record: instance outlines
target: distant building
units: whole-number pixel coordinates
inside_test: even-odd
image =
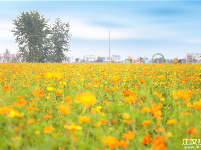
[[[187,53],[184,58],[185,59],[187,59],[187,57],[192,56],[192,58],[193,58],[197,60],[201,60],[201,53]]]
[[[145,58],[145,64],[149,63],[149,59],[147,58]]]
[[[112,59],[116,62],[121,61],[121,56],[119,55],[112,55]]]
[[[102,57],[103,58],[103,62],[109,62],[109,57],[110,56],[99,56],[97,57]],[[111,58],[110,58],[111,61],[113,59]]]
[[[110,57],[110,61],[119,62],[123,62],[121,60],[121,56],[119,55],[113,55]],[[97,57],[102,57],[103,58],[103,62],[109,62],[109,56],[99,56]]]
[[[140,61],[141,60],[137,59],[132,62],[134,63],[140,63]]]
[[[95,61],[96,58],[95,55],[85,55],[83,58],[85,62],[88,62]]]
[[[22,60],[19,58],[19,54],[17,53],[0,53],[0,63],[4,63],[3,62],[5,63],[10,62],[19,62]]]

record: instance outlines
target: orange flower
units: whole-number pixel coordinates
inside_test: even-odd
[[[62,90],[61,89],[57,89],[57,93],[56,91],[57,96],[58,96],[62,94]]]
[[[128,97],[124,97],[126,103],[127,102],[128,103],[135,102],[139,99],[134,96],[130,96]]]
[[[109,102],[107,100],[103,100],[103,102],[107,105],[109,105]]]
[[[114,120],[113,118],[112,123],[115,124],[116,122],[115,118]]]
[[[95,124],[92,125],[97,126],[101,126],[103,124],[101,123],[103,122],[99,121]]]
[[[64,98],[62,99],[66,101],[65,104],[72,104],[72,101],[69,95]]]
[[[133,130],[132,133],[129,129],[128,133],[124,133],[123,136],[123,138],[127,139],[125,140],[134,139],[135,135]]]
[[[133,118],[132,120],[124,120],[125,123],[130,124],[128,123],[133,123],[134,122]]]
[[[142,94],[142,98],[145,98],[145,94]]]
[[[143,107],[140,111],[145,113],[146,112],[151,112],[151,108],[147,107]]]
[[[64,129],[65,128],[69,130],[73,130],[74,134],[76,130],[81,130],[83,128],[81,126],[77,125],[74,124],[76,123],[71,123],[71,125],[70,126],[66,125],[64,125]]]
[[[166,148],[164,143],[162,143],[167,141],[165,137],[163,136],[157,135],[157,136],[151,143],[151,145],[156,145],[151,149],[154,150],[167,150],[167,148]]]
[[[29,124],[35,122],[35,119],[30,119],[30,121],[29,119],[27,123]]]
[[[150,124],[151,122],[148,118],[146,121],[142,122],[142,125],[145,126]]]
[[[27,101],[23,99],[23,96],[17,96],[18,99],[16,103],[15,101],[13,104],[15,106],[21,107],[21,105],[27,106],[25,105],[27,105]]]
[[[70,106],[63,104],[57,109],[61,112],[61,113],[65,115],[66,114],[70,113]]]
[[[90,118],[87,116],[80,116],[79,118],[79,122],[80,124],[84,122],[90,123]]]
[[[143,143],[144,144],[148,144],[151,140],[152,142],[152,139],[150,135],[151,134],[148,134],[142,139]]]
[[[157,104],[152,104],[152,113],[153,115],[155,111],[159,111],[157,110],[162,108],[162,104],[160,102],[157,106]]]
[[[189,134],[193,135],[198,137],[198,131],[194,128],[196,127],[192,127],[188,129]]]
[[[134,91],[130,91],[130,89],[127,90],[126,87],[123,91],[123,95],[136,95],[136,92]]]
[[[140,83],[146,83],[144,79],[140,79],[139,82]]]
[[[51,116],[47,114],[42,117],[46,119],[51,118]]]
[[[51,126],[46,126],[44,129],[44,133],[48,133],[54,130],[55,130],[55,128]]]
[[[7,91],[11,91],[9,90],[11,89],[8,84],[7,84],[4,86],[3,84],[2,88]]]
[[[159,94],[159,93],[155,91],[154,94],[155,95],[160,98],[162,97],[162,94]]]
[[[11,112],[12,108],[11,106],[7,106],[7,108],[5,105],[4,107],[0,107],[0,114],[7,114]]]
[[[71,81],[71,83],[73,86],[77,84],[76,83],[75,81]]]
[[[162,143],[158,145],[156,145],[151,149],[154,150],[167,150],[167,149],[164,143]]]
[[[185,91],[186,90],[178,90],[175,92],[173,92],[173,98],[177,99],[178,98],[188,99],[191,97],[189,96],[193,94],[193,91],[189,90]]]
[[[123,147],[125,148],[129,146],[129,141],[126,141],[122,139],[123,140],[116,140],[115,146],[118,147],[122,146]]]
[[[120,143],[121,141],[121,146],[125,148],[129,146],[129,141],[127,141],[121,140]]]
[[[96,103],[96,99],[95,96],[91,93],[89,92],[85,92],[87,93],[78,93],[75,99],[76,102],[85,104],[87,106],[92,105]]]
[[[160,118],[160,117],[162,114],[161,110],[157,110],[159,111],[155,111],[154,114],[155,118]]]
[[[163,126],[162,128],[156,129],[155,128],[155,132],[164,132],[165,130],[165,128]]]
[[[44,94],[44,90],[40,90],[36,89],[33,91],[33,95],[39,97],[40,99],[41,95],[43,98]]]
[[[193,103],[193,107],[196,109],[197,109],[201,110],[201,101],[197,102],[199,101],[197,101]]]
[[[155,77],[162,79],[166,78],[165,77],[164,75],[158,75]]]
[[[172,120],[168,120],[167,123],[167,124],[172,125],[170,124],[175,124],[176,123],[176,119],[170,119]]]
[[[108,124],[106,123],[110,121],[107,121],[103,119],[101,120],[104,124]]]
[[[62,99],[66,101],[71,101],[71,99],[69,95],[64,98]]]
[[[116,137],[115,137],[107,136],[109,137],[104,137],[103,140],[104,144],[108,146],[109,146],[110,149],[114,149],[117,142],[117,141]]]

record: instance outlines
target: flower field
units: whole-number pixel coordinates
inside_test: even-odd
[[[105,150],[113,149],[122,150],[126,149],[131,150],[179,150],[186,149],[183,139],[201,139],[201,123],[200,119],[201,115],[201,77],[200,64],[117,64],[81,63],[76,64],[48,63],[39,64],[33,63],[4,63],[0,65],[0,150]],[[194,144],[193,146],[198,148],[200,145]]]

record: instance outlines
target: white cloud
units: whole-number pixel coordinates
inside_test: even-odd
[[[110,38],[114,40],[115,39],[163,39],[175,37],[178,34],[177,31],[171,30],[166,27],[156,26],[152,26],[148,25],[146,26],[131,27],[111,28],[110,31]],[[78,38],[92,40],[108,40],[109,38],[109,32],[108,28],[94,25],[89,23],[89,19],[79,18],[74,17],[76,18],[70,18],[68,19],[70,26],[70,34],[72,34],[72,38]],[[15,27],[13,26],[12,21],[0,20],[1,24],[0,25],[0,40],[1,44],[0,51],[4,51],[7,48],[14,51],[17,51],[18,47],[18,43],[14,43],[15,37],[13,37],[13,33],[12,33],[8,30],[11,30]],[[7,40],[7,44],[2,42]],[[8,41],[13,41],[12,43],[8,43]]]
[[[201,44],[201,38],[190,38],[192,39],[188,39],[182,40],[185,42],[195,44]]]
[[[174,36],[178,34],[178,32],[173,30],[168,29],[164,27],[150,26],[146,25],[148,26],[132,27],[126,28],[128,27],[116,28],[110,29],[110,35],[111,39],[154,39],[169,38]],[[83,21],[82,21],[73,20],[69,22],[70,24],[70,31],[73,36],[73,37],[78,38],[88,39],[95,40],[105,40],[109,38],[109,32],[108,28],[104,27],[97,26],[89,24]]]
[[[13,34],[11,31],[8,30],[12,30],[14,28],[14,24],[13,26],[12,21],[0,20],[0,34],[1,32],[0,36],[0,40],[8,40],[15,39],[13,36],[12,38]]]
[[[147,26],[130,27],[112,28],[110,30],[110,35],[111,39],[155,39],[168,38],[177,35],[177,31],[171,30],[164,27],[156,26],[152,26],[147,25]],[[86,24],[86,20],[82,19],[74,19],[70,18],[69,25],[70,23],[70,32],[74,38],[78,38],[96,40],[107,40],[109,37],[109,29],[105,27],[98,26],[87,23]],[[0,20],[1,24],[0,25],[0,33],[1,31],[0,40],[16,39],[13,37],[13,33],[12,33],[8,30],[13,30],[14,26],[11,21]]]

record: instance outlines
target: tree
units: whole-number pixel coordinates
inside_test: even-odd
[[[154,60],[154,63],[158,63],[159,59],[160,58],[154,58],[153,62]]]
[[[98,57],[96,61],[97,62],[103,62],[103,57]]]
[[[71,36],[69,33],[69,27],[70,27],[69,23],[62,23],[60,19],[61,18],[56,18],[55,22],[53,24],[52,30],[51,37],[50,37],[53,44],[52,51],[52,55],[51,57],[53,62],[61,62],[67,59],[64,53],[66,50],[66,52],[69,51],[69,41],[68,43],[67,39],[68,41]]]
[[[45,62],[47,55],[47,49],[44,48],[47,46],[47,37],[49,33],[50,35],[50,31],[47,25],[48,20],[47,20],[41,16],[39,12],[34,10],[33,11],[27,12],[20,12],[22,16],[18,16],[17,19],[12,20],[15,26],[13,30],[10,31],[13,32],[16,37],[16,42],[18,43],[20,55],[22,59],[22,61],[29,62]]]
[[[79,58],[77,58],[76,57],[75,62],[78,62],[79,60]]]
[[[4,58],[6,59],[3,59],[7,61],[5,62],[10,62],[10,52],[7,48],[4,54]]]
[[[187,55],[187,61],[188,63],[192,63],[193,62],[193,58],[192,55]]]
[[[143,57],[139,57],[138,59],[140,60],[140,63],[144,61]]]
[[[79,62],[85,62],[85,60],[83,59]]]
[[[166,63],[166,61],[163,57],[159,57],[159,63]]]

